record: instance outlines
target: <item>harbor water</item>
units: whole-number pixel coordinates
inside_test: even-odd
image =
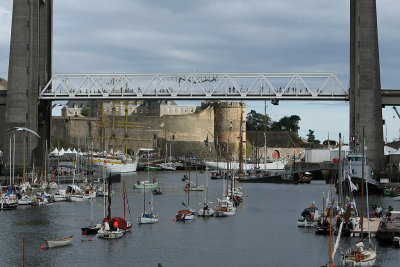
[[[27,207],[19,206],[16,211],[0,211],[1,240],[0,244],[1,258],[0,266],[22,266],[22,238],[26,239],[26,266],[156,266],[160,264],[164,267],[171,266],[320,266],[328,262],[329,254],[329,236],[319,236],[314,234],[314,228],[297,228],[297,221],[303,209],[313,202],[322,210],[322,192],[328,193],[330,186],[321,181],[313,181],[309,184],[243,184],[244,201],[238,207],[236,215],[231,217],[215,218],[196,218],[192,221],[182,222],[173,221],[178,210],[183,208],[182,202],[187,200],[187,193],[183,190],[185,183],[180,180],[186,172],[152,172],[150,179],[154,178],[159,182],[163,195],[153,196],[154,210],[159,213],[160,219],[156,225],[137,225],[137,217],[143,210],[143,191],[133,190],[133,184],[147,177],[146,173],[139,172],[122,176],[126,183],[129,207],[126,211],[126,218],[134,220],[133,230],[120,239],[112,240],[99,239],[94,236],[85,236],[81,234],[81,227],[90,225],[92,216],[95,223],[100,222],[103,218],[104,207],[103,198],[98,197],[92,202],[58,202],[51,206]],[[377,259],[376,266],[399,266],[400,250],[393,247],[382,247],[373,239],[377,246]],[[209,200],[216,204],[216,198],[222,196],[223,180],[209,180],[210,174],[206,172],[198,175],[199,184],[209,184]],[[124,217],[122,190],[122,183],[113,183],[114,193],[112,200],[112,216]],[[75,240],[71,246],[49,249],[40,249],[45,240],[53,240],[74,234]],[[385,209],[390,205],[396,210],[400,210],[400,202],[393,201],[388,197],[370,196],[369,202],[379,204]],[[205,192],[190,192],[190,207],[199,210],[199,203],[205,199]],[[338,263],[340,253],[359,240],[355,238],[342,238],[335,262]],[[149,207],[150,190],[146,196],[146,206]],[[192,172],[192,181],[195,176]]]

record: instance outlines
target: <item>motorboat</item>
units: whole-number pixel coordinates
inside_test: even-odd
[[[0,199],[0,210],[12,210],[17,208],[18,204],[18,202],[15,197],[7,196],[2,196]]]
[[[30,204],[30,205],[35,206],[41,206],[46,204],[50,202],[49,201],[47,197],[48,196],[42,195],[38,195],[33,197],[32,196],[32,200]]]
[[[176,167],[175,163],[169,162],[165,163],[160,164],[161,170],[166,171],[176,171]]]
[[[301,214],[301,218],[299,220],[298,218],[297,225],[300,227],[312,227],[316,226],[320,218],[319,210],[318,209],[314,204],[314,202],[312,202],[312,205],[304,209]]]
[[[162,195],[163,194],[160,188],[160,187],[157,189],[152,190],[152,194],[155,195]]]
[[[191,184],[187,183],[185,186],[184,190],[187,191],[204,191],[204,187],[205,189],[204,185],[197,185],[193,183]]]
[[[157,223],[159,221],[159,217],[157,213],[154,213],[150,211],[144,211],[146,212],[142,212],[140,216],[138,218],[138,222],[141,224],[150,224]]]
[[[21,196],[18,200],[18,205],[30,205],[32,201],[32,197],[29,196],[24,194],[24,195]]]
[[[147,180],[142,180],[144,181],[137,181],[136,185],[135,183],[134,185],[134,189],[150,189],[157,188],[159,186],[157,181],[156,183],[155,180],[153,183]]]
[[[83,227],[81,228],[82,234],[83,235],[93,235],[97,234],[98,230],[100,230],[102,226],[101,224],[95,224],[97,225],[92,225],[87,227]]]

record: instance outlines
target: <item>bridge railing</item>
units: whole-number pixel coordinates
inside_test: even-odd
[[[143,99],[204,100],[258,100],[262,99],[270,100],[274,99],[279,100],[349,100],[349,94],[348,89],[344,87],[335,74],[331,73],[156,73],[154,74],[60,74],[54,75],[45,87],[40,89],[39,99],[52,100],[87,99]]]

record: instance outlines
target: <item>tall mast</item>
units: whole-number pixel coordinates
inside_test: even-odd
[[[361,219],[360,223],[361,227],[361,231],[360,242],[363,242],[363,217],[364,205],[363,201],[364,193],[364,173],[365,155],[365,136],[364,125],[363,127],[362,146],[362,187],[361,210]]]
[[[123,199],[124,213],[124,219],[126,214],[125,207],[125,180],[123,180]]]
[[[188,184],[188,191],[187,189],[188,193],[188,208],[189,210],[190,202],[190,196],[189,198],[190,194],[190,171],[191,165],[190,156],[189,159],[189,169]]]
[[[167,155],[167,139],[166,134],[166,130],[164,127],[165,139],[165,152],[164,163],[168,162],[166,161]]]
[[[243,174],[242,173],[243,155],[243,138],[242,133],[243,115],[242,102],[241,100],[240,106],[241,108],[240,113],[241,111],[240,123],[240,127],[239,150],[239,175]]]
[[[331,182],[330,195],[330,206],[329,210],[330,218],[330,231],[329,248],[329,266],[332,266],[332,260],[333,262],[332,255],[332,222],[332,214],[333,200],[332,191],[333,187],[332,189],[332,184]]]
[[[127,157],[128,154],[127,151],[128,133],[128,129],[127,131],[128,125],[128,101],[126,101],[125,104],[125,137],[124,135],[125,141],[125,156]]]
[[[108,178],[108,216],[111,220],[111,173]]]
[[[112,132],[113,146],[113,150],[112,155],[114,158],[115,150],[115,142],[116,138],[115,131],[115,101],[112,101]]]
[[[264,169],[266,170],[267,153],[266,140],[266,124],[267,126],[266,117],[266,112],[267,104],[266,106],[266,101],[265,99],[264,108]]]
[[[227,147],[227,170],[226,181],[227,185],[226,190],[226,196],[228,196],[229,182],[229,140],[228,138]]]
[[[339,172],[338,170],[339,176],[339,207],[343,208],[342,207],[344,206],[343,195],[343,190],[342,186],[343,180],[342,160],[342,145],[341,133],[339,133]],[[329,142],[329,137],[328,139],[328,144]]]

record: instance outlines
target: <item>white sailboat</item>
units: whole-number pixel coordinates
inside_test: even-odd
[[[141,224],[150,224],[157,223],[159,219],[158,213],[154,213],[153,210],[153,194],[151,194],[151,199],[150,204],[151,202],[151,208],[148,210],[146,210],[146,185],[143,186],[145,186],[143,192],[143,211],[139,217],[138,218],[138,222]],[[149,169],[147,169],[148,175],[149,177]]]
[[[236,214],[236,208],[233,203],[230,199],[229,194],[229,188],[228,190],[229,184],[229,176],[230,178],[229,172],[229,164],[227,166],[227,179],[224,179],[223,188],[223,197],[224,198],[220,199],[217,198],[218,202],[219,203],[217,207],[215,207],[214,212],[215,216],[218,217],[232,216]],[[228,151],[227,149],[228,158],[227,162],[229,163],[229,145],[228,146]],[[225,180],[227,184],[226,190],[226,194],[225,191]],[[231,179],[233,179],[232,175]]]
[[[204,201],[200,203],[201,207],[198,212],[198,216],[205,217],[213,216],[214,212],[214,209],[210,207],[211,202],[208,201],[208,179],[207,181],[205,197]]]
[[[145,180],[140,181],[138,180],[136,184],[133,185],[134,189],[151,189],[158,188],[159,185],[158,182],[157,183],[153,177],[153,182],[150,182],[149,177],[149,168],[147,168],[147,179]],[[147,151],[148,153],[148,165],[149,163],[149,151]]]
[[[204,191],[204,185],[198,185],[198,181],[197,164],[197,160],[196,163],[196,182],[194,183],[190,182],[190,158],[189,161],[189,176],[187,184],[185,186],[184,190],[187,191]]]

